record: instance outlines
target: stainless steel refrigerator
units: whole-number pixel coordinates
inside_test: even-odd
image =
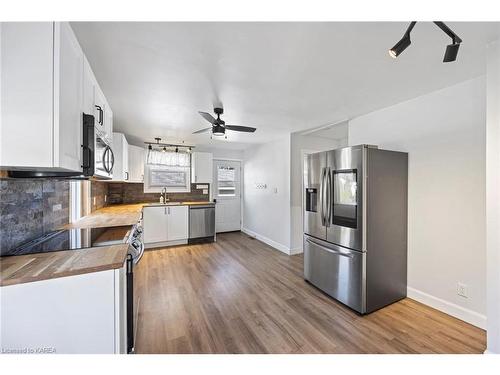
[[[361,314],[369,313],[405,297],[407,284],[407,201],[408,157],[407,153],[379,149],[375,146],[360,145],[307,155],[304,162],[304,278],[323,291]]]

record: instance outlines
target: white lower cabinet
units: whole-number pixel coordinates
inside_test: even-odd
[[[1,317],[1,344],[3,352],[52,353],[99,354],[127,353],[126,271],[125,264],[123,268],[14,285],[0,287],[2,312]]]
[[[173,241],[186,239],[188,238],[189,212],[189,206],[173,206],[167,208],[168,216],[168,225],[167,223],[168,240]]]
[[[143,222],[144,238],[145,244],[149,244],[153,243],[164,242],[168,240],[167,230],[168,220],[167,211],[167,207],[145,207],[143,210]]]
[[[143,217],[144,239],[146,247],[168,246],[170,244],[176,244],[187,243],[188,236],[189,214],[189,206],[158,206],[156,207],[144,207],[143,212]]]

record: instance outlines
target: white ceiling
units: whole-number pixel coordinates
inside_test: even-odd
[[[387,52],[402,36],[408,23],[381,22],[317,23],[207,23],[77,22],[72,25],[114,113],[115,130],[124,132],[133,144],[159,136],[168,141],[183,140],[197,144],[213,144],[228,148],[244,148],[249,144],[273,139],[283,134],[337,122],[364,114],[485,73],[485,45],[500,36],[500,23],[471,23],[449,22],[449,26],[463,39],[457,62],[442,64],[445,48],[451,39],[431,23],[418,23],[412,33],[412,45],[396,60],[390,58]],[[228,141],[211,141],[208,134],[192,135],[194,131],[210,125],[197,114],[198,110],[210,112],[216,102],[222,102],[226,113],[221,117],[228,123],[258,127],[255,134],[230,132]]]

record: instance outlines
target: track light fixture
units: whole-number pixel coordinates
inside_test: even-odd
[[[393,47],[389,50],[389,55],[393,58],[395,58],[401,54],[407,47],[411,45],[410,34],[416,23],[416,21],[412,21],[410,24],[401,40]]]
[[[444,22],[440,21],[434,21],[434,24],[437,26],[451,38],[452,38],[452,44],[448,45],[446,49],[444,57],[443,62],[452,62],[456,60],[458,52],[462,39],[457,36]],[[416,21],[412,21],[406,31],[403,37],[394,47],[389,50],[389,55],[394,58],[398,57],[411,43],[410,34],[412,30],[416,23]]]
[[[152,151],[154,149],[159,151],[166,152],[169,150],[175,151],[176,153],[180,152],[184,152],[191,153],[193,148],[196,146],[190,145],[186,145],[184,141],[182,141],[182,144],[176,143],[178,144],[172,143],[164,143],[160,142],[162,138],[156,137],[154,138],[155,142],[145,142],[143,143],[147,145],[149,151]]]

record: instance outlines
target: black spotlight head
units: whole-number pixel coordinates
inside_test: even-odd
[[[452,62],[456,60],[458,53],[460,45],[460,43],[455,43],[447,46],[446,49],[444,57],[443,62]]]
[[[409,34],[408,35],[404,35],[402,39],[392,48],[389,51],[389,55],[394,58],[398,57],[407,47],[411,45],[411,42]]]

